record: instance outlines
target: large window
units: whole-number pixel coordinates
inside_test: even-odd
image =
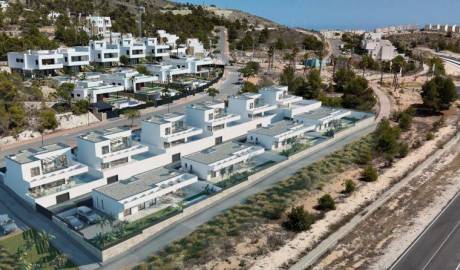
[[[33,167],[35,168],[31,168],[31,177],[34,177],[40,175],[40,168],[38,167]]]
[[[131,215],[131,208],[127,209],[125,209],[123,215],[124,213],[124,217],[125,216]]]
[[[127,137],[119,137],[121,138],[117,138],[110,141],[111,149],[112,152],[114,152],[122,150],[130,147],[131,146],[131,142],[129,138]]]
[[[103,146],[102,149],[102,153],[103,155],[109,153],[109,146]]]
[[[112,161],[111,163],[111,167],[115,167],[128,162],[128,157],[124,158]]]
[[[68,167],[68,161],[66,153],[58,156],[45,159],[42,160],[42,164],[43,172],[44,174],[53,172],[58,170],[63,169]]]
[[[55,59],[43,59],[42,62],[43,65],[54,65],[55,63]]]

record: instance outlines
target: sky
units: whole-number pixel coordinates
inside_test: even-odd
[[[460,0],[176,0],[176,2],[198,4],[215,5],[219,7],[238,9],[267,18],[287,26],[317,29],[357,29],[372,29],[378,27],[403,24],[417,24],[421,26],[429,23],[452,24],[460,24]]]

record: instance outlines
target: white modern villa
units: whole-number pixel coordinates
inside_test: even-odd
[[[123,86],[108,84],[100,80],[85,80],[83,81],[78,81],[75,88],[72,93],[73,98],[76,100],[87,100],[91,103],[96,103],[99,101],[103,100],[103,98],[107,97],[111,94],[124,91],[125,89]]]
[[[5,176],[5,184],[26,201],[34,205],[37,204],[43,207],[47,207],[61,203],[87,193],[91,190],[106,184],[105,180],[96,171],[92,170],[87,166],[77,161],[71,152],[71,147],[67,145],[59,143],[21,151],[16,154],[5,156],[5,163],[7,170]]]
[[[112,216],[119,220],[125,220],[131,217],[152,211],[158,210],[162,205],[161,200],[164,196],[175,192],[198,181],[198,179],[195,175],[177,171],[172,171],[165,168],[160,168],[141,174],[137,175],[129,179],[110,184],[93,190],[92,195],[95,208]]]
[[[183,157],[181,163],[184,171],[197,175],[200,179],[215,182],[223,180],[234,173],[243,171],[246,169],[245,164],[252,158],[265,152],[264,148],[259,146],[235,142],[229,142],[188,155]]]
[[[150,84],[154,82],[158,82],[158,77],[155,76],[145,75],[131,69],[123,69],[116,72],[101,75],[101,79],[107,84],[115,86],[122,86],[125,91],[136,92]]]
[[[8,64],[12,72],[16,72],[21,74],[26,77],[46,76],[55,74],[56,70],[64,68],[64,58],[63,54],[55,50],[49,50],[29,51],[31,50],[24,52],[10,52],[7,54],[8,60]]]
[[[283,120],[273,124],[253,130],[249,131],[247,137],[247,142],[263,146],[267,150],[282,150],[288,147],[293,144],[299,139],[303,138],[307,132],[315,130],[315,125],[306,125],[292,121],[287,120]]]

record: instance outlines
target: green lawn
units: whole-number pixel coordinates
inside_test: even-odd
[[[52,246],[48,241],[41,239],[36,231],[32,230],[28,230],[19,234],[0,240],[0,246],[7,252],[3,255],[10,258],[13,263],[20,264],[21,260],[19,259],[20,255],[17,250],[25,249],[26,251],[22,253],[26,263],[33,268],[38,269],[50,270],[55,269],[77,269],[70,260],[62,258],[62,266],[57,268],[58,263],[56,258],[60,255],[59,251]],[[29,250],[27,247],[28,239],[32,245]],[[16,265],[16,268],[21,268],[21,266]]]

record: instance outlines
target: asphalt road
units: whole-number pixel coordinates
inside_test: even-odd
[[[460,269],[460,215],[458,209],[460,209],[460,197],[458,194],[445,209],[424,232],[399,259],[390,270],[405,270],[409,269],[418,270],[455,270]]]

